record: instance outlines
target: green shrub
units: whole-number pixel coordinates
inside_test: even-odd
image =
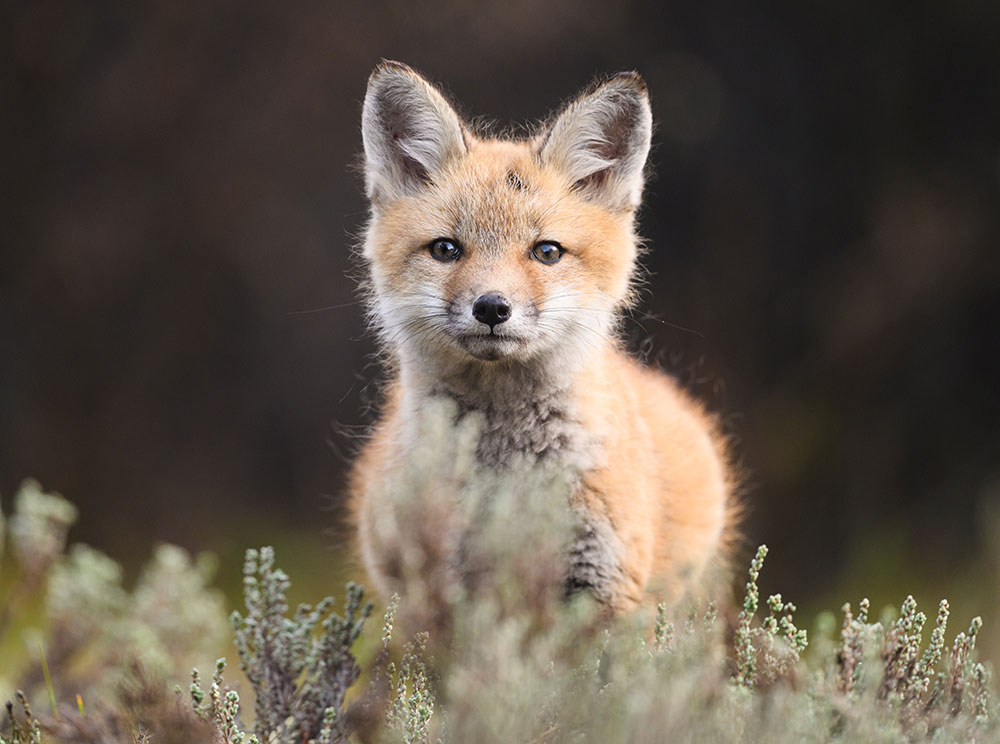
[[[244,592],[246,616],[234,611],[232,618],[241,664],[255,694],[255,734],[259,741],[298,741],[322,744],[346,739],[342,707],[347,690],[357,679],[361,671],[351,651],[372,608],[371,604],[362,604],[362,588],[352,584],[347,587],[343,617],[333,612],[334,598],[326,597],[315,606],[300,604],[292,618],[286,617],[288,609],[286,593],[290,583],[284,572],[274,568],[274,552],[265,546],[259,551],[248,549],[244,571]],[[231,689],[225,697],[234,707],[239,698]],[[230,723],[227,718],[224,734],[229,735]],[[213,698],[219,693],[213,684]]]
[[[72,742],[146,741],[157,731],[156,742],[211,742],[212,734],[186,705],[179,705],[165,680],[183,678],[194,664],[213,658],[230,638],[223,595],[210,586],[216,566],[208,555],[193,559],[177,546],[158,545],[131,592],[122,587],[122,568],[107,556],[85,545],[74,545],[66,553],[66,535],[77,514],[75,507],[57,494],[44,493],[35,481],[26,481],[16,495],[13,513],[6,525],[7,555],[0,555],[0,689],[12,690],[15,686],[28,691],[36,699],[48,697],[48,710],[31,714],[26,695],[18,691],[16,704],[9,703],[5,734],[0,733],[0,742],[45,741]]]
[[[391,603],[363,685],[356,653],[370,608],[357,585],[348,585],[340,615],[329,598],[289,613],[287,576],[275,566],[272,549],[248,550],[244,573],[245,612],[234,613],[227,625],[221,596],[209,587],[213,564],[168,546],[159,547],[132,592],[122,587],[120,566],[85,545],[65,550],[65,535],[76,513],[68,503],[28,482],[19,494],[6,528],[0,619],[3,684],[51,701],[46,711],[31,711],[27,697],[18,691],[0,730],[0,744],[55,742],[184,742],[307,744],[339,742],[669,742],[996,741],[1000,720],[988,667],[975,658],[979,617],[948,644],[949,605],[941,601],[932,630],[911,596],[873,622],[869,601],[844,606],[839,635],[831,615],[824,613],[810,637],[794,623],[795,606],[776,594],[762,600],[757,583],[767,550],[761,546],[751,563],[740,613],[694,600],[609,621],[590,598],[545,590],[559,572],[538,564],[539,556],[554,559],[566,539],[563,531],[544,528],[564,485],[542,473],[516,484],[494,481],[466,506],[477,518],[476,540],[463,553],[477,570],[472,577],[441,571],[416,551],[410,557],[424,577],[415,594]],[[223,638],[234,638],[253,699],[254,722],[242,721],[239,689],[224,679],[225,660],[217,662],[208,690],[196,670],[186,695],[171,690]],[[428,470],[396,485],[401,515],[434,514],[433,498],[454,498],[454,491],[434,488],[434,467],[456,467],[446,456],[430,453]],[[416,547],[433,534],[433,523],[414,526]]]

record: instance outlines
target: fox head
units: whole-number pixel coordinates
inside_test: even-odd
[[[646,86],[637,74],[624,72],[594,85],[549,120],[534,136],[521,140],[489,138],[475,134],[434,86],[404,64],[384,61],[370,76],[362,116],[366,187],[372,212],[362,250],[370,271],[371,312],[387,346],[405,362],[415,361],[434,374],[446,375],[472,365],[482,369],[541,365],[552,370],[612,337],[620,309],[629,304],[638,248],[633,222],[643,189],[643,170],[651,140],[651,115]]]

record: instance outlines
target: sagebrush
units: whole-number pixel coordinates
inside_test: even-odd
[[[402,598],[388,606],[382,628],[362,632],[371,608],[356,585],[348,586],[338,614],[330,597],[290,612],[286,597],[290,582],[268,548],[247,552],[244,608],[227,622],[222,597],[208,586],[211,564],[169,547],[160,548],[134,591],[122,589],[120,568],[97,552],[79,545],[65,552],[65,535],[76,513],[68,503],[30,483],[21,491],[7,525],[0,623],[3,685],[31,693],[12,695],[0,742],[191,742],[321,744],[333,742],[658,742],[995,741],[1000,733],[990,668],[975,657],[979,618],[948,640],[949,604],[941,601],[932,628],[911,597],[873,621],[869,601],[844,606],[840,632],[826,623],[808,635],[796,625],[794,605],[777,595],[761,599],[757,584],[766,551],[762,546],[752,561],[740,613],[698,602],[609,621],[589,597],[520,591],[540,576],[526,551],[545,535],[517,523],[518,489],[492,489],[476,564],[494,566],[493,578],[447,593],[446,629],[413,625],[442,615],[407,606],[420,598]],[[222,629],[235,641],[249,690],[225,680],[225,661],[217,662],[210,684],[181,665],[203,656]]]

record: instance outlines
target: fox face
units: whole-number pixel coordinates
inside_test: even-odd
[[[533,137],[521,141],[489,139],[475,135],[436,89],[403,64],[383,63],[370,78],[363,116],[367,190],[373,213],[362,252],[370,269],[373,320],[387,345],[409,361],[419,361],[434,374],[467,374],[469,367],[570,364],[614,330],[619,310],[630,301],[637,254],[634,215],[641,195],[644,165],[650,142],[651,119],[645,86],[636,74],[619,75],[593,88],[564,109]]]

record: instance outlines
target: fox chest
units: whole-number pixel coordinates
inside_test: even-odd
[[[537,466],[557,467],[580,473],[594,466],[599,448],[599,443],[593,433],[587,431],[567,406],[544,400],[508,400],[475,404],[459,402],[460,415],[475,415],[480,421],[476,450],[478,464],[490,469],[503,470]]]
[[[573,515],[575,536],[568,549],[565,582],[566,592],[587,591],[603,602],[614,603],[623,575],[622,565],[625,558],[623,542],[604,516],[586,507],[579,496],[587,472],[600,467],[603,460],[600,433],[587,430],[569,407],[552,400],[509,400],[475,404],[458,402],[459,417],[473,415],[479,418],[476,458],[480,467],[515,478],[540,468],[563,473],[571,487],[565,497]],[[525,477],[522,482],[529,483],[532,479]]]

